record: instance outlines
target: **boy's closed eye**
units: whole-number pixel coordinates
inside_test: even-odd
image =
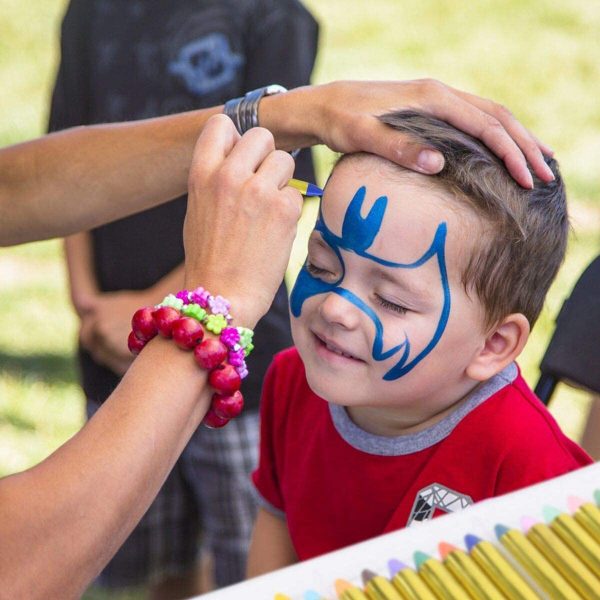
[[[326,268],[321,267],[314,263],[308,258],[306,262],[306,268],[309,273],[314,277],[324,280],[334,280],[338,278],[338,274]]]
[[[377,293],[375,293],[375,297],[380,306],[386,310],[402,315],[406,314],[409,310],[408,308],[404,306],[391,301],[383,297]]]

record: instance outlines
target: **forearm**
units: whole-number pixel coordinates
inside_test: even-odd
[[[78,597],[88,583],[110,559],[148,507],[193,432],[199,424],[209,404],[210,393],[205,390],[206,374],[195,363],[190,353],[181,351],[170,341],[156,339],[147,346],[132,366],[119,386],[89,423],[66,444],[35,468],[0,481],[0,504],[3,508],[0,523],[0,567],[1,597],[54,598]],[[35,514],[35,525],[30,521]]]
[[[247,573],[248,578],[255,577],[298,562],[298,558],[292,543],[285,519],[275,515],[262,508],[259,508],[252,537],[248,556]]]
[[[65,238],[64,245],[65,259],[67,266],[71,300],[76,311],[80,316],[85,312],[87,299],[88,300],[99,293],[95,272],[91,235],[87,232],[82,232]]]
[[[0,150],[0,245],[7,245],[72,234],[151,207],[185,193],[192,152],[201,129],[208,118],[223,109],[218,107],[171,116],[130,123],[75,128]]]

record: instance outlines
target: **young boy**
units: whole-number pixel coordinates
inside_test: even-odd
[[[557,179],[547,185],[536,179],[534,190],[520,188],[486,147],[449,125],[411,111],[383,116],[383,122],[441,150],[447,165],[437,177],[413,174],[371,154],[345,155],[334,169],[323,197],[319,219],[310,238],[307,259],[291,295],[292,331],[296,346],[277,355],[263,384],[261,458],[253,480],[262,502],[249,557],[248,574],[254,575],[379,535],[559,475],[591,462],[589,456],[565,436],[522,378],[514,361],[522,350],[564,255],[568,230],[565,193],[555,160],[547,159]]]

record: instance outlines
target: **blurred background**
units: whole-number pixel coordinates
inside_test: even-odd
[[[572,232],[567,257],[520,363],[531,386],[537,382],[538,365],[553,328],[554,317],[578,276],[600,249],[600,60],[600,3],[583,0],[482,0],[475,2],[380,0],[308,0],[304,2],[320,21],[322,34],[315,83],[338,79],[404,79],[430,77],[506,104],[518,118],[554,149],[567,183],[572,220]],[[69,302],[60,240],[0,250],[0,477],[26,468],[39,461],[74,433],[83,424],[83,398],[77,385],[73,360],[76,338],[76,319]],[[0,0],[0,147],[41,135],[46,128],[48,103],[58,56],[58,31],[66,0]],[[552,410],[567,434],[578,440],[588,408],[587,396],[561,386],[553,399]],[[317,152],[319,183],[323,183],[334,155],[319,147]],[[300,241],[290,270],[294,273],[303,259]],[[309,229],[315,206],[307,206],[303,231]]]

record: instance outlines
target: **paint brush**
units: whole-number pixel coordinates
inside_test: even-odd
[[[303,196],[310,197],[319,197],[323,195],[323,190],[316,185],[315,184],[296,179],[290,179],[287,185],[294,188],[301,192]]]

